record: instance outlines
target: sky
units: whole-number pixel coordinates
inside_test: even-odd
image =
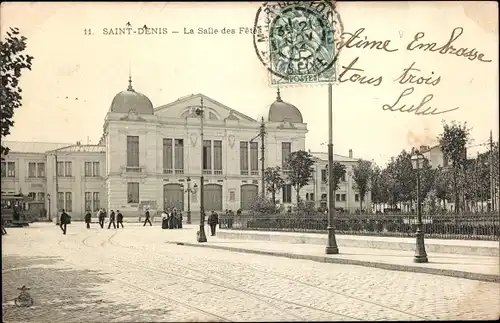
[[[202,93],[255,119],[265,115],[276,97],[276,87],[270,85],[268,72],[255,53],[252,34],[239,34],[239,27],[252,28],[260,2],[160,3],[17,3],[2,2],[0,14],[2,40],[8,27],[18,27],[22,35],[27,37],[27,52],[34,57],[32,70],[24,73],[21,80],[23,95],[22,107],[15,110],[15,126],[6,140],[97,143],[101,136],[104,118],[115,95],[126,88],[130,64],[134,88],[150,98],[154,106],[160,106],[189,94]],[[404,149],[438,143],[436,138],[442,131],[442,122],[466,122],[472,129],[471,155],[484,150],[490,131],[498,139],[498,10],[496,2],[338,2],[337,9],[346,33],[354,33],[363,27],[361,36],[371,40],[390,40],[388,48],[396,52],[363,48],[341,48],[337,70],[341,73],[357,57],[354,67],[365,70],[361,74],[368,79],[382,76],[383,80],[379,86],[354,82],[338,82],[333,87],[333,133],[335,154],[346,155],[351,148],[355,157],[372,160],[381,165]],[[306,148],[312,151],[325,151],[328,138],[328,90],[325,84],[281,86],[281,98],[299,108],[309,129],[306,139]],[[435,42],[440,46],[446,44],[457,26],[463,28],[463,32],[453,43],[454,48],[474,48],[483,55],[483,62],[453,55],[405,49],[418,32],[425,33],[420,43]],[[418,105],[428,95],[434,95],[426,105],[441,111],[460,108],[447,113],[427,116],[382,109],[385,104],[393,105],[404,91],[413,86],[414,92],[402,98],[399,104]],[[151,28],[165,27],[169,33],[165,35],[104,35],[103,29],[124,27],[128,21],[134,28],[145,25]],[[393,81],[412,64],[421,71],[412,72],[417,76],[441,78],[437,86],[402,84]],[[235,28],[237,34],[191,35],[184,34],[184,29],[199,28]],[[347,71],[345,75],[346,80],[355,72]],[[93,35],[85,35],[85,29],[90,29]]]

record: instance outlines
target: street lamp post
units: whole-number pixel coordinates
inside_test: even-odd
[[[200,118],[200,136],[201,156],[201,160],[200,169],[201,173],[200,180],[200,224],[199,235],[197,239],[199,243],[207,242],[207,240],[204,228],[205,217],[204,206],[204,172],[203,174],[204,169],[203,165],[204,159],[204,141],[203,137],[204,133],[203,134],[204,126],[204,116],[203,97],[201,97],[201,103],[200,107],[196,109],[196,113]]]
[[[333,95],[332,83],[328,83],[328,109],[329,131],[328,154],[328,196],[329,200],[328,207],[328,225],[327,229],[328,233],[328,243],[325,249],[325,254],[338,254],[339,252],[338,247],[336,242],[334,225],[335,211],[335,198],[334,194],[335,192],[333,172],[333,113],[333,109],[332,105]]]
[[[48,221],[51,222],[51,197],[50,193],[47,194],[48,204]]]
[[[195,183],[193,188],[191,188],[191,179],[189,176],[187,179],[187,187],[188,187],[186,191],[188,195],[187,194],[188,200],[187,221],[187,224],[191,224],[191,198],[190,200],[191,193],[195,193],[197,189],[197,184]]]
[[[423,227],[421,210],[420,191],[420,162],[424,160],[424,156],[417,150],[414,150],[413,155],[411,158],[412,163],[412,167],[416,170],[417,174],[417,210],[417,215],[418,221],[416,235],[416,250],[414,258],[414,263],[427,263],[428,260],[425,248]]]

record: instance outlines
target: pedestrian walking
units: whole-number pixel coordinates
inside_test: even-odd
[[[104,216],[104,211],[102,208],[98,210],[98,218],[99,224],[101,228],[102,230],[104,226],[104,222],[105,214]]]
[[[122,213],[118,210],[117,211],[117,228],[119,228],[121,223],[122,228],[124,228],[123,223],[123,217]]]
[[[91,214],[89,210],[88,209],[85,215],[85,219],[86,227],[88,229],[90,229],[91,218]]]
[[[178,210],[174,207],[172,211],[172,225],[174,229],[178,228]]]
[[[65,211],[65,209],[63,209],[61,214],[59,224],[60,222],[60,227],[63,232],[64,235],[66,235],[67,227],[67,225],[69,221],[69,216]]]
[[[146,223],[149,223],[151,227],[152,225],[152,224],[150,220],[150,216],[149,209],[147,209],[145,213],[145,220],[143,226],[146,226]]]
[[[183,214],[181,210],[180,210],[178,214],[178,228],[182,228]]]
[[[210,227],[211,231],[211,236],[215,236],[216,232],[216,228],[219,221],[218,220],[218,215],[216,212],[212,211],[211,212],[211,213],[209,217],[208,216],[208,221],[207,221]]]
[[[1,225],[2,235],[6,235],[7,233],[7,232],[5,228],[3,220],[2,221]]]
[[[110,215],[108,229],[112,228],[111,227],[111,224],[113,224],[113,228],[116,229],[115,218],[115,214],[113,210],[111,210]]]

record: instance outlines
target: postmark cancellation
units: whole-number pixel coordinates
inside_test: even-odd
[[[254,26],[255,32],[253,37],[254,47],[258,57],[269,73],[270,85],[280,86],[284,85],[326,83],[332,83],[336,81],[336,66],[343,27],[340,17],[331,1],[303,1],[295,2],[290,1],[286,2],[264,2],[257,12]]]

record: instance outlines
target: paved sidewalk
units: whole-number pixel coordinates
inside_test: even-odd
[[[218,237],[229,239],[274,241],[278,242],[293,243],[315,244],[323,246],[327,244],[327,235],[323,233],[288,232],[272,231],[241,230],[219,230]],[[433,239],[429,238],[425,238],[426,251],[433,253],[447,253],[463,255],[484,256],[499,256],[499,241],[473,240]],[[403,237],[370,236],[358,235],[350,235],[336,234],[337,245],[344,247],[367,248],[408,251],[415,251],[415,236]]]
[[[213,237],[209,235],[209,227],[205,227],[208,243],[196,243],[196,232],[200,226],[190,225],[185,225],[183,230],[167,230],[165,239],[167,243],[180,244],[191,247],[202,247],[248,253],[261,254],[300,259],[305,259],[322,262],[358,265],[393,270],[425,273],[438,275],[458,277],[476,280],[495,282],[500,282],[499,263],[499,258],[495,256],[478,256],[436,253],[428,251],[429,263],[421,264],[413,262],[413,251],[347,247],[338,244],[340,253],[336,255],[325,255],[325,245],[297,243],[288,243],[271,241],[224,239],[217,236]],[[226,232],[228,230],[221,230],[220,233]],[[276,232],[273,234],[284,234]]]

